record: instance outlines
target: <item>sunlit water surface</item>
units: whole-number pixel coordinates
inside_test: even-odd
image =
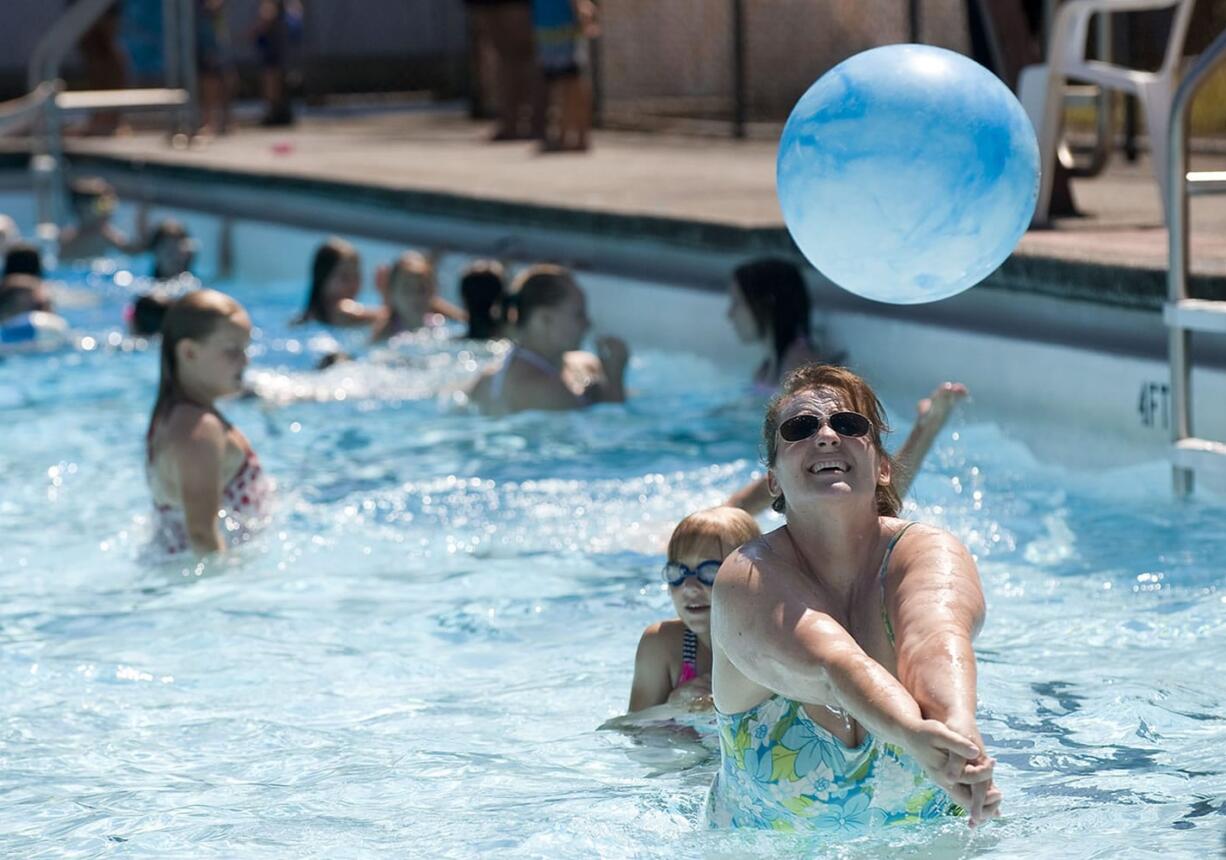
[[[913,517],[948,526],[977,553],[991,610],[979,644],[982,730],[998,760],[1007,816],[975,833],[960,823],[823,840],[705,832],[699,814],[717,754],[662,731],[633,736],[595,729],[625,706],[638,633],[672,608],[656,576],[666,535],[681,515],[719,501],[753,471],[761,406],[742,394],[744,378],[694,357],[637,348],[630,372],[633,402],[574,414],[483,420],[456,411],[447,391],[469,378],[497,347],[422,337],[372,355],[351,339],[360,360],[318,374],[310,368],[331,343],[321,331],[288,327],[301,284],[227,285],[250,308],[257,327],[251,381],[268,396],[226,404],[225,411],[249,436],[281,488],[273,527],[225,560],[186,569],[149,560],[142,441],[157,374],[156,350],[120,337],[116,322],[134,284],[96,274],[71,278],[66,315],[93,348],[0,361],[0,523],[0,797],[0,854],[7,856],[458,856],[641,857],[738,856],[750,852],[836,856],[1140,856],[1158,848],[1172,856],[1203,856],[1223,850],[1226,804],[1223,658],[1226,623],[1221,508],[1135,489],[1160,484],[1161,463],[1092,477],[1048,465],[971,405],[952,423],[917,482]],[[901,431],[911,418],[911,402],[889,403]]]

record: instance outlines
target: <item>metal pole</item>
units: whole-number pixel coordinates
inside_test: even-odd
[[[182,87],[187,93],[187,101],[184,107],[184,111],[187,121],[187,133],[192,134],[196,131],[198,124],[197,106],[198,93],[196,46],[196,0],[179,0],[179,53],[178,57],[182,78]]]
[[[732,0],[731,5],[733,45],[734,107],[733,136],[742,140],[746,135],[747,94],[746,77],[746,59],[744,25],[744,0]]]
[[[1167,184],[1165,205],[1168,225],[1168,301],[1175,304],[1187,298],[1187,283],[1189,244],[1186,226],[1188,219],[1188,199],[1186,181],[1186,106],[1191,100],[1182,86],[1175,97],[1170,117]],[[1173,324],[1168,330],[1172,408],[1171,437],[1172,445],[1192,436],[1191,394],[1190,390],[1191,376],[1188,358],[1190,335],[1186,329]],[[1185,497],[1193,491],[1193,473],[1189,468],[1172,467],[1173,491],[1177,497]]]
[[[921,40],[921,22],[920,17],[921,13],[920,0],[909,0],[909,42],[918,44]]]
[[[1189,109],[1196,93],[1226,55],[1226,31],[1216,37],[1212,43],[1200,56],[1178,86],[1171,107],[1168,135],[1168,169],[1164,203],[1168,228],[1168,301],[1173,304],[1186,299],[1189,264],[1187,165],[1187,138]],[[1181,326],[1173,325],[1169,329],[1169,347],[1171,371],[1172,421],[1172,444],[1192,437],[1191,373],[1189,363],[1189,332]],[[1179,496],[1187,496],[1193,490],[1193,474],[1191,469],[1174,467],[1172,473],[1174,493]]]

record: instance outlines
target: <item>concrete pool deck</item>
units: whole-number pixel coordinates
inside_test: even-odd
[[[453,110],[415,110],[347,115],[312,115],[290,129],[241,128],[239,132],[186,150],[169,148],[163,134],[147,133],[112,139],[69,139],[66,150],[77,172],[129,177],[128,190],[166,180],[299,191],[426,215],[451,216],[499,226],[505,247],[520,227],[586,234],[589,239],[632,239],[694,251],[742,254],[792,250],[774,194],[774,140],[597,131],[592,153],[541,156],[528,144],[487,144],[487,125],[475,123]],[[1118,156],[1102,177],[1074,181],[1074,194],[1086,217],[1060,220],[1054,229],[1028,231],[1015,253],[985,286],[1146,310],[1157,310],[1166,293],[1167,239],[1156,185],[1144,159],[1130,165]],[[1195,199],[1191,207],[1193,292],[1206,297],[1226,298],[1226,196]],[[1195,155],[1192,169],[1226,169],[1226,155]],[[20,166],[16,141],[6,143],[9,167]]]

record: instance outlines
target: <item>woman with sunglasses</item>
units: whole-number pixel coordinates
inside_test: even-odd
[[[947,531],[898,520],[900,501],[893,485],[894,466],[881,441],[884,428],[881,405],[865,381],[843,368],[810,364],[791,373],[768,408],[763,429],[769,485],[776,509],[786,514],[786,525],[735,550],[722,566],[711,595],[712,678],[722,760],[708,797],[707,813],[711,826],[776,828],[802,831],[910,823],[969,811],[971,825],[995,816],[1001,796],[992,784],[994,761],[987,755],[976,725],[976,668],[972,640],[984,620],[984,602],[976,567],[968,550]]]
[[[905,497],[927,454],[958,403],[969,393],[962,383],[948,382],[939,385],[930,396],[918,401],[916,421],[909,435],[892,459],[894,467],[893,485],[900,499]],[[768,477],[762,476],[751,481],[731,495],[725,504],[743,509],[755,516],[770,506],[775,498],[768,485]]]
[[[645,628],[638,646],[628,712],[633,713],[652,707],[667,704],[692,710],[705,710],[711,707],[710,598],[716,575],[724,559],[740,545],[762,535],[756,523],[746,512],[734,508],[718,507],[692,514],[681,521],[670,538],[667,561],[661,573],[679,617],[658,622]]]

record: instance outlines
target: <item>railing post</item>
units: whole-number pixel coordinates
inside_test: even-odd
[[[1188,198],[1186,186],[1186,116],[1181,99],[1177,96],[1171,112],[1168,175],[1165,204],[1168,218],[1168,302],[1176,303],[1187,298],[1187,281],[1189,244],[1187,233]],[[1191,391],[1191,375],[1188,358],[1190,336],[1187,330],[1179,326],[1171,326],[1168,333],[1172,404],[1171,445],[1192,436]],[[1172,481],[1175,496],[1184,497],[1192,493],[1194,481],[1192,470],[1173,466]]]
[[[744,25],[744,0],[731,0],[732,33],[733,39],[733,73],[734,103],[733,136],[739,139],[746,137],[747,91],[746,74],[747,70]]]

